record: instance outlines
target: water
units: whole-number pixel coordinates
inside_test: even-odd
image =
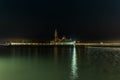
[[[52,46],[36,47],[32,47],[26,46],[28,47],[0,47],[0,80],[119,80],[120,78],[120,48],[100,47],[90,47],[84,48],[72,46]]]

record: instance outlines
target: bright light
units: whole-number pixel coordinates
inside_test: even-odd
[[[76,47],[74,45],[72,58],[71,70],[72,78],[71,76],[72,80],[75,80],[77,77],[78,76],[77,71],[78,67],[77,69],[77,60],[76,51]]]

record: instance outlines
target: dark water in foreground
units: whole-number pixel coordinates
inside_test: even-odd
[[[47,47],[0,47],[0,80],[119,80],[120,78],[120,48],[99,47],[92,47],[84,48],[69,46],[50,46],[52,47],[45,46]]]

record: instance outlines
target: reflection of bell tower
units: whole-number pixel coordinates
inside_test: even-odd
[[[59,40],[57,30],[55,30],[54,37],[54,41],[57,42]]]

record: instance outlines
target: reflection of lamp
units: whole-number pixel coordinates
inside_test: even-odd
[[[56,45],[54,48],[54,56],[55,60],[57,60],[58,54],[58,49]]]
[[[75,80],[77,77],[78,76],[77,71],[77,60],[76,51],[76,47],[74,45],[72,58],[71,70],[72,78],[71,76],[72,80]]]

